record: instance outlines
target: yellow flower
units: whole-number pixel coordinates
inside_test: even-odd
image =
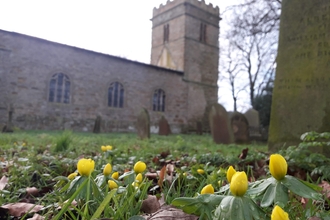
[[[236,172],[236,170],[231,166],[230,166],[227,171],[226,176],[227,179],[230,184],[232,177]]]
[[[137,183],[141,183],[143,179],[143,177],[141,173],[140,173],[136,176],[135,180]]]
[[[75,172],[70,174],[69,173],[68,178],[69,180],[73,180],[77,175],[77,173]]]
[[[238,196],[243,196],[246,192],[248,188],[248,182],[246,173],[244,171],[242,172],[237,172],[232,176],[230,184],[230,190],[233,195]]]
[[[206,172],[202,169],[197,169],[197,173],[201,174],[202,175]]]
[[[109,145],[105,145],[107,146],[101,146],[101,150],[104,152],[110,150],[112,150],[113,147]]]
[[[110,163],[106,164],[106,165],[103,170],[103,174],[106,176],[107,176],[111,173],[112,169],[112,167]]]
[[[288,166],[286,161],[284,157],[279,154],[273,154],[270,156],[270,160],[269,167],[271,175],[277,180],[282,180],[285,176],[287,173]]]
[[[207,184],[209,185],[204,186],[202,190],[201,189],[201,194],[214,194],[214,189],[212,185],[213,184]]]
[[[93,171],[95,166],[95,162],[91,159],[87,159],[83,158],[78,161],[77,166],[78,171],[81,176],[89,176]]]
[[[289,220],[288,212],[287,214],[282,208],[277,205],[276,205],[273,210],[271,216],[271,220]]]
[[[118,180],[119,176],[119,173],[118,172],[114,172],[111,177],[114,179]]]
[[[144,162],[140,161],[139,161],[135,163],[134,168],[135,173],[142,173],[146,168],[146,164]]]
[[[111,190],[115,188],[118,188],[118,186],[116,182],[112,180],[109,180],[108,183],[108,185]]]

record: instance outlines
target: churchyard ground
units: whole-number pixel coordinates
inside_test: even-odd
[[[218,145],[213,143],[211,135],[175,134],[164,136],[152,134],[150,139],[140,140],[135,133],[114,133],[104,134],[78,133],[67,131],[15,131],[17,132],[0,135],[0,206],[0,219],[152,219],[160,209],[169,216],[170,210],[163,208],[171,204],[185,211],[175,215],[191,215],[191,219],[209,219],[220,215],[215,206],[229,198],[242,199],[251,206],[258,204],[253,212],[256,216],[252,218],[269,219],[276,202],[288,213],[291,219],[308,219],[313,216],[322,219],[330,219],[327,200],[329,196],[320,191],[330,188],[328,182],[330,178],[330,159],[316,153],[311,153],[303,146],[293,147],[277,152],[285,158],[288,164],[287,180],[274,180],[269,171],[269,156],[266,143],[245,145]],[[244,196],[229,193],[227,171],[231,165],[236,171],[246,171],[250,190],[243,192]],[[313,183],[304,193],[312,199],[303,199],[298,192],[283,193],[276,197],[270,195],[266,197],[274,199],[265,201],[264,194],[271,193],[276,194],[278,188],[284,189],[291,177]],[[84,164],[87,174],[76,166],[81,158],[92,159],[94,169],[89,170],[89,165]],[[251,189],[267,183],[268,189],[253,196]],[[206,186],[212,186],[215,194],[204,194]],[[135,166],[139,160],[146,164],[146,170]],[[153,198],[157,198],[155,203],[163,205],[161,207],[148,204],[148,200],[155,204]],[[309,189],[319,192],[322,198],[315,194],[311,196]],[[142,176],[136,171],[140,169]],[[274,186],[275,191],[269,190]],[[236,217],[226,219],[240,219]]]

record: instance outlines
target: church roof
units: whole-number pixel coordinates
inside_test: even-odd
[[[15,36],[17,36],[22,37],[41,42],[58,46],[71,48],[79,51],[87,53],[91,53],[97,55],[105,56],[111,59],[115,59],[120,60],[126,62],[132,63],[143,66],[160,70],[164,70],[167,72],[183,76],[185,72],[181,71],[175,70],[162,67],[144,63],[136,61],[131,60],[124,58],[112,55],[94,51],[85,49],[78,47],[68,45],[55,42],[36,37],[14,32],[3,30],[0,29],[0,33],[1,32]]]

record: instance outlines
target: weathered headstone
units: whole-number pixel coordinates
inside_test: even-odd
[[[260,140],[262,137],[260,130],[260,125],[259,112],[256,110],[252,108],[249,108],[244,114],[248,122],[249,126],[249,135],[251,140]]]
[[[197,121],[196,124],[196,134],[198,135],[202,135],[203,133],[203,126],[201,121]]]
[[[170,134],[171,133],[170,126],[168,122],[164,116],[163,115],[159,121],[159,129],[158,134],[160,135],[164,135],[166,136]]]
[[[2,132],[13,132],[12,117],[14,111],[12,106],[11,104],[8,108],[8,119],[6,125],[2,128]]]
[[[95,120],[93,131],[93,133],[100,133],[101,131],[101,116],[98,115]]]
[[[230,117],[231,124],[233,132],[234,138],[235,143],[244,144],[248,143],[250,142],[249,135],[249,125],[248,121],[245,116],[241,113],[237,112],[233,112]]]
[[[150,138],[150,120],[148,111],[144,108],[140,111],[140,112],[137,118],[136,130],[137,130],[138,137],[141,139],[145,139]]]
[[[330,65],[330,0],[282,0],[282,9],[276,75],[274,86],[273,95],[270,126],[268,143],[269,151],[274,152],[285,146],[295,145],[300,142],[299,137],[304,133],[308,131],[315,131],[319,132],[330,131]]]
[[[213,139],[213,141],[217,144],[228,144],[233,143],[233,135],[227,112],[223,106],[219,104],[213,104],[210,111],[209,116],[209,120],[211,132]]]

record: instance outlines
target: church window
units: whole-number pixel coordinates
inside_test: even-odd
[[[168,42],[169,40],[169,24],[165,24],[164,27],[163,35],[164,33],[163,38],[164,43]]]
[[[200,25],[200,30],[199,41],[205,43],[206,43],[206,24],[202,23]]]
[[[160,89],[158,89],[154,91],[153,98],[153,111],[157,111],[164,112],[165,110],[165,94],[164,90]]]
[[[62,73],[57,73],[53,75],[50,81],[49,88],[49,102],[64,103],[69,103],[70,101],[70,89],[71,85],[70,80],[68,76]]]
[[[124,88],[122,84],[118,82],[114,82],[112,83],[111,83],[108,89],[108,106],[111,107],[119,108],[123,108],[124,100]]]

